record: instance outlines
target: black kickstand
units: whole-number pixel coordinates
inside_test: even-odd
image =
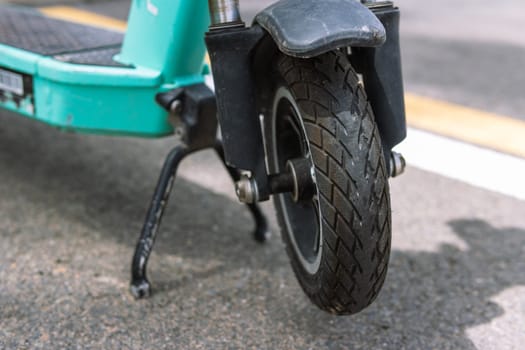
[[[131,292],[136,299],[147,297],[151,294],[151,286],[147,278],[146,273],[147,265],[163,215],[175,178],[177,169],[181,161],[193,151],[184,144],[173,149],[169,154],[166,159],[157,184],[146,218],[139,240],[137,244],[132,262],[132,271]]]
[[[178,166],[185,157],[191,154],[194,150],[185,145],[180,145],[172,150],[167,157],[160,175],[157,186],[154,193],[139,240],[137,244],[132,262],[132,271],[131,292],[135,298],[139,299],[147,297],[151,295],[151,285],[146,276],[147,269],[147,265],[158,231],[175,179]],[[255,221],[254,239],[259,242],[265,242],[269,235],[267,219],[257,204],[247,204],[248,207]],[[234,183],[240,179],[240,175],[238,171],[227,166],[224,162],[224,151],[221,143],[217,142],[213,147],[218,155],[225,165]]]
[[[224,163],[224,151],[221,143],[216,140],[217,130],[216,107],[216,101],[214,93],[202,83],[192,86],[178,89],[157,95],[157,102],[166,109],[179,125],[183,131],[181,139],[182,144],[174,148],[169,154],[166,159],[138,242],[136,247],[131,267],[132,271],[131,292],[137,300],[151,295],[151,286],[146,275],[147,265],[170,193],[174,183],[177,169],[181,161],[187,156],[197,151],[214,148]],[[256,222],[255,239],[260,242],[265,241],[268,234],[268,222],[257,204],[250,204],[249,208]],[[237,170],[227,167],[229,173],[234,181],[239,181],[240,175]]]
[[[253,233],[253,238],[258,242],[263,243],[270,237],[270,233],[267,220],[264,214],[260,208],[258,204],[246,204],[251,213],[255,221],[255,229]],[[214,147],[216,152],[226,168],[230,176],[234,183],[240,180],[241,175],[238,170],[230,167],[226,164],[225,159],[223,146],[221,142],[217,141]]]

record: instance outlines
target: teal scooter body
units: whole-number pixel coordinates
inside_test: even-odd
[[[43,17],[38,11],[9,7],[0,7],[3,18],[14,17],[13,22],[25,20],[29,22],[41,23],[43,28],[51,33],[34,32],[35,36],[41,35],[52,36],[54,30],[59,35],[61,30],[78,31],[85,37],[101,37],[100,43],[96,38],[79,39],[72,48],[51,43],[35,49],[16,42],[16,26],[10,29],[15,42],[6,42],[0,37],[0,85],[2,92],[0,96],[0,106],[67,131],[159,137],[172,134],[174,130],[168,122],[167,112],[154,102],[157,93],[203,82],[207,68],[204,63],[205,49],[203,38],[209,24],[206,0],[135,0],[131,6],[126,35]],[[24,25],[31,29],[30,23],[18,23],[19,27]],[[100,56],[89,61],[90,54]],[[109,54],[106,58],[99,63],[100,57]],[[106,42],[111,37],[114,41]]]
[[[406,136],[398,29],[400,11],[389,1],[361,0],[280,0],[259,13],[250,28],[241,20],[238,0],[132,0],[126,34],[45,17],[37,10],[0,5],[0,106],[64,130],[93,133],[158,137],[172,134],[177,127],[178,141],[166,157],[132,258],[130,290],[137,299],[151,295],[151,285],[147,277],[147,265],[181,161],[192,154],[207,149],[215,151],[235,184],[237,197],[247,205],[255,221],[253,236],[260,243],[268,238],[269,224],[258,203],[274,197],[283,239],[299,282],[311,301],[329,313],[343,315],[359,312],[376,298],[385,279],[391,243],[390,204],[387,176],[403,173],[405,161],[391,149]],[[208,67],[203,63],[207,48],[213,70],[215,91],[204,84]]]

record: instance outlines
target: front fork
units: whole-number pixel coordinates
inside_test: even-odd
[[[265,153],[263,136],[260,121],[258,117],[256,82],[253,70],[253,58],[255,50],[259,43],[265,37],[265,32],[258,26],[246,27],[240,16],[238,0],[209,0],[209,5],[211,24],[205,38],[212,67],[215,84],[218,118],[221,129],[224,146],[226,163],[232,167],[240,170],[256,185],[257,190],[252,193],[252,202],[268,200],[271,195],[265,161]]]
[[[226,163],[233,168],[240,169],[245,175],[237,185],[237,192],[241,201],[250,203],[267,200],[274,191],[273,179],[267,172],[265,161],[264,139],[257,107],[257,82],[254,76],[259,67],[254,67],[254,60],[259,54],[266,55],[263,49],[258,51],[259,45],[267,34],[258,24],[247,29],[241,18],[239,10],[239,0],[208,0],[211,22],[210,31],[205,35],[216,87],[218,115],[224,143]],[[396,144],[403,140],[406,135],[403,92],[398,34],[399,12],[390,1],[361,0],[376,14],[387,30],[387,43],[382,48],[356,48],[352,63],[364,77],[365,87],[371,103],[382,139],[388,167],[392,176],[397,176],[404,171],[404,161],[400,155],[390,151]]]

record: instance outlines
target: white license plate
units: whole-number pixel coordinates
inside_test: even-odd
[[[13,73],[13,72],[0,69],[0,90],[13,93],[20,96],[24,95],[23,77],[21,74]]]

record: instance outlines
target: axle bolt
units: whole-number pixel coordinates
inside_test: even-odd
[[[258,202],[258,189],[255,180],[245,175],[242,175],[240,180],[235,184],[235,188],[238,198],[242,203],[251,204]]]
[[[406,162],[402,154],[396,152],[392,152],[390,161],[391,175],[393,178],[403,174],[406,168]]]

